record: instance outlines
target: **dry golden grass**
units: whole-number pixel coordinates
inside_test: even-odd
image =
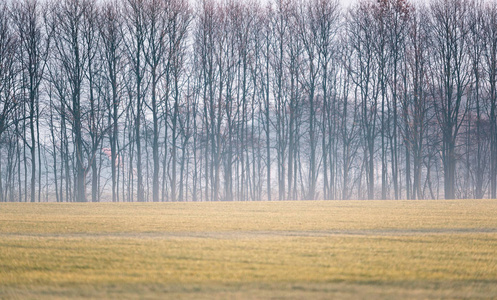
[[[334,201],[268,202],[127,204],[123,203],[81,204],[0,204],[0,298],[240,298],[244,299],[277,298],[489,298],[497,298],[497,202],[489,200],[462,200],[458,201]]]

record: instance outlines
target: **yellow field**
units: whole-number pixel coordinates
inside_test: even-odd
[[[273,298],[319,299],[340,298],[364,299],[379,298],[497,298],[497,200],[462,200],[458,201],[338,201],[195,203],[127,204],[122,203],[82,204],[0,204],[0,298],[47,298],[141,298],[250,299]]]

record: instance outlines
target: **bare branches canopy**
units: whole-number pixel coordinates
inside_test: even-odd
[[[406,0],[361,0],[345,10],[336,0],[273,0],[263,4],[257,1],[128,0],[124,1],[65,0],[57,1],[26,0],[0,1],[0,201],[208,201],[296,199],[350,199],[496,198],[497,190],[497,4],[493,1],[461,0],[432,0],[426,5]]]

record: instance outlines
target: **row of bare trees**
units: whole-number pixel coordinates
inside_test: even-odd
[[[336,0],[275,0],[268,3],[206,0],[193,4],[186,0],[129,0],[123,1],[67,0],[44,2],[40,0],[0,0],[0,201],[79,201],[181,201],[319,199],[352,199],[497,198],[497,5],[495,1],[466,0],[432,0],[427,6],[405,0],[361,0],[345,10]]]

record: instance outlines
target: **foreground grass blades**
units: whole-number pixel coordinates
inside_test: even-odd
[[[462,200],[458,201],[335,201],[212,203],[110,204],[0,204],[0,298],[228,298],[328,298],[332,296],[343,298],[452,298],[456,297],[497,298],[497,202],[489,200]]]

